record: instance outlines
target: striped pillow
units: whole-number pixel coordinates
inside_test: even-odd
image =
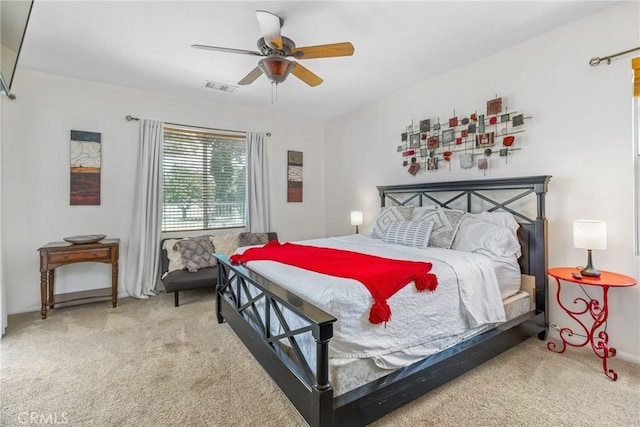
[[[383,242],[392,243],[427,249],[430,235],[433,227],[433,223],[429,221],[416,222],[405,220],[399,221],[392,221],[389,226],[385,231],[382,237]]]
[[[369,233],[370,237],[374,238],[381,239],[389,225],[392,221],[403,220],[410,220],[414,209],[414,207],[397,206],[387,207],[383,208],[374,220]]]

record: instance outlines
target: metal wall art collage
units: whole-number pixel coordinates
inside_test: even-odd
[[[524,119],[532,119],[516,111],[509,112],[503,105],[502,98],[497,97],[488,101],[485,115],[474,112],[462,117],[457,116],[454,109],[453,115],[447,122],[441,123],[439,118],[426,119],[412,122],[401,135],[402,145],[397,145],[397,151],[401,153],[403,158],[402,167],[407,167],[410,174],[415,175],[421,170],[433,171],[444,168],[442,162],[446,162],[446,168],[451,171],[451,163],[457,160],[461,169],[473,169],[474,165],[486,175],[490,158],[503,158],[506,164],[512,152],[522,149],[516,146],[516,142],[520,142],[517,135],[524,132]]]

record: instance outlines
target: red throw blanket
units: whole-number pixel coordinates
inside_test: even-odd
[[[434,291],[438,284],[436,275],[429,273],[433,264],[425,262],[398,260],[369,255],[356,252],[288,243],[281,244],[277,241],[272,241],[261,247],[248,249],[242,254],[233,255],[230,259],[233,264],[244,263],[255,260],[270,260],[320,273],[338,277],[354,279],[362,283],[369,291],[374,301],[368,318],[371,323],[377,324],[389,321],[391,316],[391,310],[387,303],[387,299],[413,280],[418,291]]]

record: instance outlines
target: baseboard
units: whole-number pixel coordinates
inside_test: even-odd
[[[615,357],[620,359],[626,361],[640,365],[640,356],[634,355],[627,353],[619,351],[618,350]]]

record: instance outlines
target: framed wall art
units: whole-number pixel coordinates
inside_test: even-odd
[[[95,132],[71,130],[70,133],[70,205],[100,205],[101,199],[101,133]]]
[[[411,164],[419,163],[422,167],[418,169],[414,166],[411,174],[437,170],[439,160],[447,161],[449,170],[456,166],[462,169],[472,169],[475,165],[485,173],[489,166],[488,157],[494,152],[505,159],[516,151],[523,149],[517,145],[522,143],[523,137],[519,135],[525,132],[524,126],[526,119],[532,119],[521,112],[509,110],[504,99],[498,96],[486,101],[486,111],[471,111],[460,113],[455,110],[443,120],[439,117],[417,120],[412,120],[401,135],[401,144],[396,150],[403,155],[403,167],[409,166],[409,159],[416,158]],[[450,161],[454,155],[460,158],[459,163]]]
[[[288,151],[287,178],[287,202],[303,202],[303,152],[295,151]]]

